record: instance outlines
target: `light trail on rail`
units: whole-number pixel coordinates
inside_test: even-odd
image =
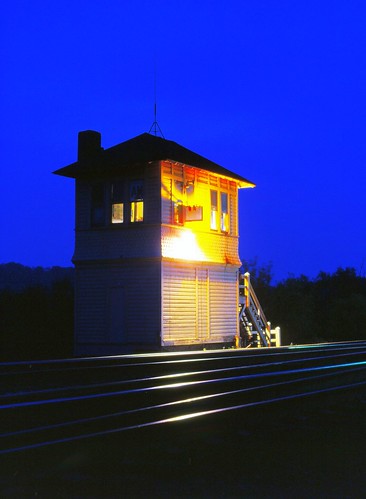
[[[194,413],[185,414],[164,419],[157,420],[135,425],[104,430],[91,433],[62,438],[48,441],[39,442],[14,448],[0,449],[0,455],[8,454],[58,444],[62,444],[79,440],[87,439],[119,433],[125,431],[144,428],[158,425],[176,423],[184,420],[193,419],[205,416],[210,416],[230,411],[237,410],[291,400],[317,395],[324,393],[337,391],[345,389],[349,389],[366,385],[366,381],[360,382],[307,392],[279,397],[233,406],[228,406],[216,409],[202,411]]]
[[[100,388],[104,388],[126,384],[132,384],[136,383],[160,381],[183,377],[189,377],[201,375],[208,375],[214,373],[222,373],[231,371],[246,370],[264,368],[268,368],[268,366],[282,366],[286,367],[288,364],[311,362],[333,358],[348,357],[354,355],[359,355],[366,354],[366,350],[362,350],[353,353],[345,352],[330,356],[307,357],[299,359],[286,360],[275,362],[259,364],[242,365],[238,366],[213,369],[209,369],[198,371],[181,372],[170,374],[166,374],[158,376],[154,376],[101,383],[85,384],[79,385],[55,387],[39,390],[29,390],[21,392],[13,392],[0,395],[0,400],[22,396],[45,395],[51,393],[73,391]],[[223,360],[215,357],[205,360]],[[111,392],[111,394],[116,393],[125,393],[124,392]],[[279,373],[268,373],[275,375]],[[199,359],[192,359],[193,362]],[[239,357],[234,357],[236,361]],[[0,405],[0,409],[5,406]],[[234,378],[225,378],[229,380]],[[151,365],[149,363],[145,365]],[[271,355],[270,353],[267,357]]]
[[[99,421],[111,418],[118,417],[129,414],[156,409],[195,402],[215,398],[236,394],[249,392],[298,383],[308,380],[310,378],[304,377],[290,380],[251,387],[233,390],[194,397],[151,406],[141,407],[135,409],[94,417],[85,418],[47,426],[39,427],[0,434],[0,438],[19,435],[27,433],[32,433],[57,428],[65,427],[78,424],[83,424],[88,422]],[[358,367],[350,371],[346,370],[335,373],[327,373],[312,377],[311,379],[314,380],[323,378],[327,376],[333,376],[358,370],[363,368]]]
[[[94,399],[98,398],[113,397],[126,394],[145,392],[155,390],[160,390],[173,389],[191,386],[242,380],[247,380],[266,377],[289,375],[304,373],[309,373],[317,371],[343,368],[347,367],[366,366],[366,361],[352,363],[336,364],[328,366],[322,366],[281,371],[273,371],[264,373],[250,374],[245,374],[241,376],[231,376],[223,378],[217,378],[205,380],[191,381],[162,385],[132,389],[109,392],[101,392],[93,394],[66,397],[62,397],[43,400],[29,401],[0,405],[0,410],[32,406],[52,404]],[[212,373],[216,373],[220,370],[213,370]],[[194,374],[203,374],[199,371]]]
[[[0,406],[1,419],[9,426],[9,431],[1,430],[0,439],[4,444],[0,450],[0,455],[100,436],[123,431],[205,417],[216,414],[315,395],[323,393],[364,387],[366,383],[366,355],[365,342],[360,342],[356,345],[315,347],[316,352],[309,346],[308,351],[292,347],[275,352],[268,350],[259,354],[215,352],[208,357],[208,353],[184,353],[184,359],[178,358],[179,352],[171,357],[154,353],[165,359],[160,362],[150,362],[151,356],[146,356],[147,362],[114,365],[115,356],[108,367],[126,368],[125,375],[131,366],[147,372],[152,365],[165,373],[128,379],[105,381],[101,383],[77,383],[81,370],[78,358],[73,365],[67,360],[67,371],[75,371],[74,384],[35,390],[6,386],[12,392],[0,395],[0,400],[8,401]],[[45,370],[39,370],[42,377],[37,383],[53,383],[53,378],[47,379],[48,374],[63,373],[64,369],[56,370],[46,368],[53,363],[45,362]],[[195,369],[182,372],[164,372],[168,363],[173,369],[180,365],[188,366],[189,360]],[[102,365],[90,365],[87,369],[95,369],[94,377],[101,373]],[[107,368],[102,376],[120,375],[118,370],[114,374]],[[210,369],[197,370],[197,361]],[[120,390],[114,390],[117,385],[125,388]],[[84,393],[89,390],[98,390],[93,393]],[[33,370],[24,374],[36,374]],[[104,364],[109,358],[103,357]],[[137,375],[133,369],[131,376]],[[66,396],[53,396],[62,393]],[[118,355],[118,362],[123,359]],[[318,388],[314,390],[314,382]]]
[[[25,374],[31,374],[44,373],[44,369],[38,370],[33,369],[33,366],[42,366],[66,364],[74,364],[74,367],[68,367],[57,369],[48,369],[47,372],[51,373],[56,372],[105,369],[125,368],[147,366],[156,366],[185,363],[220,361],[235,359],[253,359],[251,354],[255,352],[255,358],[269,358],[272,356],[302,354],[304,350],[317,350],[313,353],[324,352],[328,352],[338,349],[346,350],[359,349],[361,345],[366,346],[366,342],[360,340],[359,342],[341,343],[334,343],[314,345],[291,345],[287,347],[272,348],[262,353],[262,349],[259,350],[255,349],[250,350],[246,349],[239,350],[233,349],[189,351],[151,353],[142,353],[130,355],[105,356],[95,357],[83,357],[75,359],[62,359],[31,361],[10,362],[0,363],[0,367],[28,366],[28,369],[21,371],[10,371],[0,372],[0,376],[11,376]],[[114,360],[142,359],[153,357],[177,357],[182,356],[189,358],[165,360],[150,362],[111,364],[110,362]],[[76,363],[94,363],[98,361],[108,361],[108,364],[85,366],[75,366]],[[199,356],[193,359],[192,356]],[[213,353],[218,355],[211,356]]]

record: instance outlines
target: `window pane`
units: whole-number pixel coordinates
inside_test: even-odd
[[[99,183],[92,186],[91,195],[91,226],[101,226],[105,224],[105,210],[104,187],[104,183]]]
[[[123,223],[123,203],[114,203],[116,204],[112,204],[112,223]]]
[[[211,190],[211,210],[210,227],[213,231],[218,229],[218,212],[217,199],[218,201],[217,191],[213,190]]]
[[[213,190],[211,190],[211,207],[215,209],[217,212],[217,191]]]
[[[111,190],[111,194],[112,202],[115,203],[122,203],[124,199],[124,194],[123,189],[124,191],[124,186],[122,181],[117,181],[112,183]]]
[[[183,215],[184,211],[184,207],[182,203],[183,202],[178,202],[174,203],[174,223],[179,224],[183,224],[184,222],[184,217]]]
[[[132,181],[130,184],[130,200],[131,202],[138,201],[142,201],[143,199],[143,181],[141,180],[135,180],[137,181]]]
[[[131,212],[131,222],[143,222],[143,180],[135,180],[130,183],[130,190]]]
[[[229,232],[229,228],[228,205],[228,194],[222,192],[221,195],[221,227],[221,231],[225,232]]]
[[[104,208],[94,207],[93,207],[91,215],[91,225],[94,226],[103,226],[105,222],[105,215]]]
[[[143,220],[143,201],[136,201],[131,203],[131,222],[142,222]]]

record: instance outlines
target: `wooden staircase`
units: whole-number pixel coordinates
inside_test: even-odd
[[[267,319],[251,284],[249,271],[243,275],[239,275],[239,316],[241,347],[263,347],[280,346],[280,329],[278,326],[275,330],[271,330],[271,324]]]

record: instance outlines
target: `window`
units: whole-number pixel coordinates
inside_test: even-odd
[[[218,195],[217,191],[213,190],[212,189],[210,193],[211,195],[211,211],[210,226],[212,230],[218,230]]]
[[[113,203],[112,206],[112,224],[124,223],[123,222],[123,203]]]
[[[95,227],[99,226],[103,226],[105,223],[105,191],[103,183],[100,183],[92,185],[91,196],[91,226]]]
[[[173,221],[175,224],[182,225],[184,222],[184,212],[183,199],[182,201],[183,195],[183,181],[174,180],[174,187],[172,195],[173,199]]]
[[[229,226],[228,205],[228,194],[223,192],[221,192],[221,211],[220,224],[220,228],[222,232],[229,232]]]
[[[219,228],[222,232],[229,233],[229,220],[228,197],[228,193],[224,192],[219,193],[215,190],[210,190],[211,200],[211,209],[210,228],[213,230],[219,230]],[[220,204],[219,206],[218,200],[220,200]]]
[[[143,198],[143,180],[138,180],[131,182],[130,187],[131,218],[131,222],[142,222],[144,213]]]
[[[184,207],[181,201],[179,201],[174,203],[174,223],[180,225],[182,225],[184,222]]]
[[[123,182],[113,182],[111,188],[111,220],[112,224],[124,223],[124,208],[123,197],[124,199],[123,186],[124,188]]]

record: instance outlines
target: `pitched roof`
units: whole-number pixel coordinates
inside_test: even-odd
[[[241,187],[254,187],[255,184],[241,176],[180,145],[173,141],[167,140],[148,133],[144,133],[105,150],[101,148],[97,149],[93,155],[87,160],[79,160],[67,166],[57,170],[53,173],[64,176],[74,178],[93,175],[116,174],[123,169],[134,165],[145,164],[153,161],[168,160],[180,163],[208,171],[237,180]]]

